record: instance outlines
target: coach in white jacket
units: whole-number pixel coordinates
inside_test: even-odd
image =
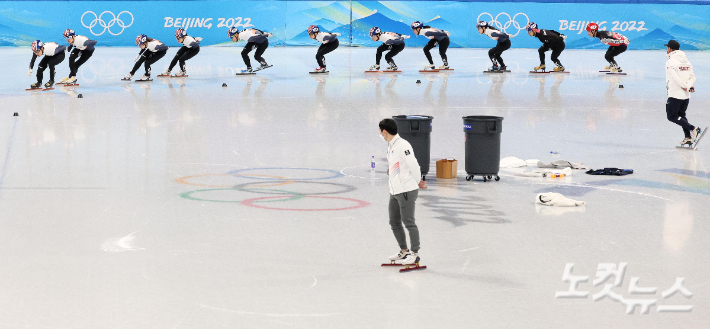
[[[415,222],[414,211],[419,188],[426,189],[426,183],[422,181],[420,168],[410,143],[402,138],[397,133],[397,127],[395,121],[391,119],[384,119],[379,124],[380,134],[383,139],[388,142],[388,150],[387,154],[390,196],[389,203],[389,211],[390,225],[401,250],[398,254],[389,258],[394,261],[401,260],[403,264],[408,265],[418,263],[420,259],[418,253],[420,246],[419,232]],[[407,242],[403,227],[403,223],[409,233],[411,248],[407,249]]]
[[[696,79],[693,72],[693,68],[683,51],[680,51],[680,44],[675,40],[670,40],[665,46],[667,47],[666,78],[668,98],[666,106],[667,119],[672,122],[677,124],[682,127],[686,138],[680,143],[693,145],[701,129],[690,124],[686,117],[686,112],[689,102],[690,92],[694,91],[693,86]]]

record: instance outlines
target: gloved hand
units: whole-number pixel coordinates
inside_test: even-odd
[[[403,40],[404,39],[407,39],[411,37],[408,35],[402,35]]]
[[[33,71],[33,69],[29,69],[28,74],[28,76],[32,76],[31,75]]]
[[[194,38],[196,41],[201,42],[203,38],[201,37],[198,37]]]
[[[273,36],[273,33],[269,33],[267,32],[266,34],[267,38]]]
[[[332,33],[336,36],[340,36],[342,34],[338,33]]]

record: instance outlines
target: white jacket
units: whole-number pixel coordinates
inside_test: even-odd
[[[387,153],[390,193],[394,195],[419,189],[418,185],[421,179],[421,170],[410,143],[396,134],[393,139],[388,144],[388,153]]]
[[[675,50],[667,54],[668,60],[666,63],[666,77],[668,97],[679,99],[688,99],[690,96],[689,88],[693,86],[696,79],[694,74],[692,65],[687,58],[684,52],[679,50]]]

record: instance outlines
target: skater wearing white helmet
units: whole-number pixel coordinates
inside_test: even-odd
[[[535,71],[540,70],[545,71],[545,52],[552,49],[551,60],[556,66],[553,70],[556,72],[563,72],[565,69],[561,62],[559,61],[558,57],[565,48],[565,36],[554,30],[550,30],[538,29],[538,25],[531,21],[526,27],[528,34],[533,37],[536,37],[544,44],[538,49],[540,61],[540,65],[534,68]]]
[[[124,81],[130,81],[132,77],[144,62],[145,64],[145,74],[136,81],[153,81],[150,79],[151,73],[151,65],[156,62],[164,56],[169,48],[163,43],[161,41],[150,38],[143,34],[136,37],[136,45],[140,47],[141,49],[138,56],[133,60],[136,62],[131,72],[122,79]]]
[[[49,66],[50,80],[43,86],[46,88],[50,88],[54,85],[55,71],[55,66],[63,61],[65,57],[64,50],[65,52],[66,47],[53,42],[44,43],[39,40],[35,40],[31,45],[31,47],[33,54],[30,64],[28,75],[32,74],[35,61],[39,56],[44,56],[39,63],[36,76],[37,76],[37,82],[31,85],[31,89],[41,88],[42,84],[44,70]]]
[[[233,42],[243,40],[247,42],[241,53],[244,62],[247,67],[238,74],[248,74],[270,67],[262,56],[269,45],[268,38],[272,36],[272,34],[253,28],[244,29],[239,31],[237,27],[231,27],[228,31],[228,35]],[[253,70],[251,64],[248,54],[253,50],[255,50],[254,58],[260,63],[260,66]]]
[[[506,67],[501,56],[504,51],[508,50],[511,46],[511,42],[508,34],[499,30],[488,23],[484,21],[478,21],[477,26],[479,34],[484,34],[493,40],[498,41],[495,47],[489,50],[488,54],[493,66],[491,67],[490,71],[495,72],[505,72],[507,67]]]
[[[177,41],[183,45],[178,51],[172,60],[167,70],[161,73],[161,76],[170,76],[172,70],[179,61],[180,70],[174,74],[177,77],[182,77],[187,76],[186,67],[186,61],[192,58],[199,53],[200,49],[199,43],[203,39],[199,37],[194,38],[187,35],[186,31],[182,28],[180,28],[175,31],[175,37]]]
[[[389,64],[388,71],[397,71],[398,68],[393,59],[393,58],[405,48],[405,39],[409,38],[409,36],[391,32],[382,32],[379,27],[372,27],[369,32],[371,39],[376,42],[379,41],[384,42],[377,48],[376,59],[376,64],[370,67],[369,71],[378,71],[380,68],[380,62],[384,51],[388,51],[387,55],[385,55],[385,61]]]
[[[586,27],[589,36],[599,38],[601,42],[609,46],[604,58],[611,64],[603,69],[608,70],[613,73],[620,73],[622,70],[617,63],[614,58],[627,50],[627,46],[630,42],[628,38],[616,32],[606,31],[599,31],[599,27],[597,23],[591,22]]]
[[[694,91],[693,85],[696,79],[693,71],[693,67],[687,58],[685,53],[680,50],[680,44],[675,40],[670,40],[665,46],[667,47],[666,80],[668,97],[666,107],[667,119],[672,122],[682,127],[685,137],[681,142],[682,145],[693,145],[702,131],[700,127],[696,127],[689,123],[686,117],[686,111],[689,104],[690,92]]]
[[[425,66],[424,70],[435,70],[435,66],[431,55],[430,50],[438,46],[439,48],[439,53],[444,64],[438,68],[444,70],[449,69],[448,59],[446,53],[447,50],[450,43],[450,32],[434,28],[425,24],[420,21],[416,21],[409,25],[415,35],[421,35],[431,40],[425,46],[423,50],[430,65]]]
[[[76,77],[79,67],[85,63],[93,54],[97,41],[88,39],[87,37],[80,35],[76,35],[74,31],[70,29],[66,29],[63,34],[64,37],[69,44],[67,51],[70,52],[69,63],[70,72],[68,77],[61,79],[59,83],[64,84],[76,84],[77,79]]]
[[[324,32],[320,31],[319,27],[314,25],[308,26],[307,32],[310,38],[319,41],[321,44],[318,49],[316,56],[316,59],[319,66],[313,73],[326,73],[326,63],[324,55],[329,53],[333,51],[338,48],[339,44],[338,38],[337,37],[341,34],[337,33],[332,33]]]

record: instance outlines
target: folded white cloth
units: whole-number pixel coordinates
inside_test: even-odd
[[[557,193],[548,192],[546,193],[539,193],[536,198],[535,203],[538,204],[549,206],[567,207],[584,206],[586,202],[573,200],[565,197],[561,194]]]
[[[514,168],[530,166],[535,166],[540,161],[536,159],[521,160],[523,159],[511,156],[501,159],[500,163],[500,167],[503,168]]]
[[[519,172],[515,173],[514,176],[527,177],[548,177],[555,174],[563,174],[566,176],[572,176],[572,169],[568,168],[560,169],[555,168],[553,169],[536,169],[531,171]],[[542,175],[547,174],[544,176]]]
[[[583,170],[589,170],[590,167],[579,162],[572,162],[564,160],[557,160],[550,163],[543,162],[538,160],[537,167],[540,168],[569,168]]]

